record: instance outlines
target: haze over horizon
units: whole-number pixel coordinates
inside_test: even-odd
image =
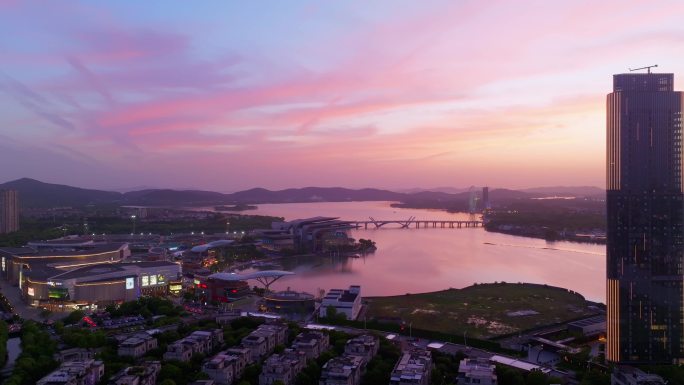
[[[174,3],[154,1],[137,3],[27,2],[0,0],[0,34],[13,37],[0,41],[0,163],[0,182],[24,177],[87,188],[110,189],[138,185],[234,192],[254,187],[277,189],[306,186],[402,189],[417,187],[486,185],[514,188],[541,186],[605,186],[605,96],[612,88],[612,75],[645,65],[659,64],[658,72],[675,72],[675,89],[682,89],[684,51],[671,48],[684,40],[683,3],[668,0],[657,4],[619,1],[558,3],[544,2],[455,2],[451,1],[354,3]]]

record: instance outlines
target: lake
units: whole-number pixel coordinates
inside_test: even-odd
[[[283,269],[293,271],[297,275],[284,277],[272,285],[273,289],[281,290],[287,288],[316,294],[321,290],[347,287],[353,284],[361,285],[363,296],[380,296],[433,291],[450,288],[460,288],[474,284],[499,281],[540,283],[567,288],[583,294],[587,299],[604,302],[605,298],[605,245],[564,242],[555,242],[488,232],[481,228],[432,228],[408,229],[390,228],[372,229],[367,230],[352,230],[353,238],[369,238],[377,243],[377,251],[359,259],[339,257],[314,257],[289,259],[281,262]],[[279,216],[288,220],[318,216],[331,216],[346,220],[389,219],[406,220],[413,215],[417,220],[467,220],[469,214],[430,210],[392,208],[389,202],[325,202],[321,203],[263,204],[256,209],[240,213]]]

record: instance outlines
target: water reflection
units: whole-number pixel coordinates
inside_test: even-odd
[[[280,262],[284,269],[296,272],[295,276],[284,277],[273,285],[274,289],[290,288],[315,293],[321,290],[358,284],[362,286],[363,295],[389,295],[439,290],[451,287],[459,288],[478,282],[492,282],[496,281],[541,283],[568,288],[580,292],[589,299],[603,301],[605,297],[605,246],[564,242],[554,242],[487,232],[479,228],[451,229],[447,228],[411,229],[383,228],[381,229],[356,230],[351,233],[356,238],[370,238],[377,243],[378,251],[358,259],[334,257],[316,257],[288,259]],[[348,220],[364,220],[369,217],[377,219],[406,219],[413,215],[419,220],[447,220],[468,219],[468,214],[427,210],[399,209],[390,207],[388,202],[346,202],[338,203],[278,204],[260,205],[258,210],[248,211],[249,214],[274,215],[292,219],[316,216],[333,216]]]

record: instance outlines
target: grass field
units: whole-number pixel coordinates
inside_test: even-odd
[[[491,284],[481,284],[460,289],[452,289],[436,292],[385,297],[368,297],[363,299],[368,303],[367,318],[398,318],[407,323],[412,322],[412,327],[423,329],[455,334],[467,332],[470,337],[488,338],[596,314],[596,309],[589,308],[584,298],[579,294],[560,288],[532,284],[495,283]]]

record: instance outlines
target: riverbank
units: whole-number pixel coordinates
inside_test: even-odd
[[[554,233],[550,234],[544,229],[531,228],[509,227],[504,228],[485,225],[485,231],[528,238],[543,239],[547,241],[563,241],[580,243],[604,245],[606,242],[605,236],[596,236],[592,234],[562,234]]]
[[[386,322],[403,323],[412,327],[446,333],[458,333],[479,338],[490,338],[548,325],[564,322],[601,313],[600,309],[577,292],[553,286],[525,283],[489,283],[478,284],[460,289],[451,289],[433,292],[382,297],[368,297],[363,299],[367,302],[366,318]]]

